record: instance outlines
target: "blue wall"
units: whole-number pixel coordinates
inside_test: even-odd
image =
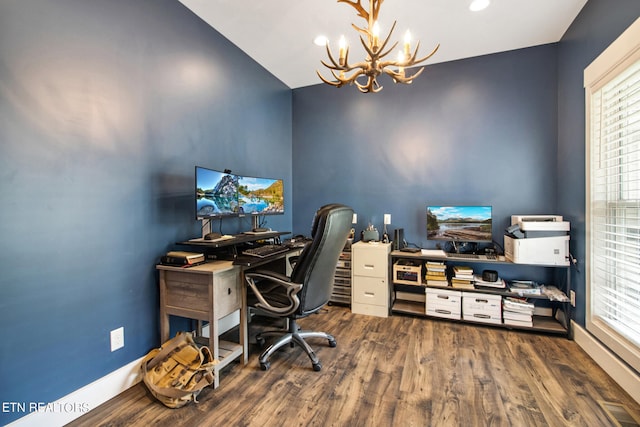
[[[51,402],[124,365],[158,345],[157,278],[153,263],[176,242],[199,234],[199,224],[193,220],[192,193],[194,164],[285,179],[287,215],[268,218],[270,227],[308,234],[313,211],[324,202],[350,203],[359,215],[358,231],[371,222],[381,229],[383,213],[392,214],[391,228],[404,227],[408,241],[427,248],[424,214],[426,203],[492,204],[495,218],[494,239],[500,242],[511,213],[560,213],[572,221],[572,250],[583,264],[572,285],[578,292],[577,320],[584,322],[584,100],[581,71],[640,14],[638,0],[590,0],[560,43],[430,66],[410,87],[382,81],[386,88],[377,95],[362,95],[353,88],[334,89],[323,84],[291,91],[175,0],[93,0],[5,0],[0,3],[0,232],[6,245],[0,256],[0,401],[5,402]],[[125,326],[125,349],[109,352],[109,330]],[[232,233],[250,227],[247,220],[224,220],[222,231]],[[0,413],[0,425],[24,414]]]
[[[51,402],[140,357],[159,344],[157,275],[153,266],[162,253],[174,247],[174,242],[200,235],[200,224],[194,220],[193,182],[194,164],[233,171],[242,174],[285,178],[286,204],[291,207],[292,91],[174,0],[90,0],[5,0],[0,3],[0,229],[4,247],[0,254],[0,402]],[[125,348],[110,353],[109,330],[125,327]],[[223,222],[223,231],[231,233],[250,228],[250,220],[231,219]],[[292,209],[285,216],[269,217],[269,225],[282,230],[292,228]],[[0,412],[0,426],[25,413]]]
[[[572,288],[576,291],[577,304],[574,316],[578,323],[585,325],[586,306],[585,273],[586,266],[585,195],[585,97],[583,83],[583,70],[640,16],[640,0],[590,0],[565,34],[559,44],[558,91],[558,210],[570,220],[572,225],[571,240],[572,252],[579,262],[578,267],[573,276]]]
[[[504,228],[509,225],[511,214],[556,213],[557,48],[554,44],[429,66],[411,86],[395,85],[390,81],[380,81],[385,87],[379,94],[359,94],[355,87],[336,89],[327,85],[320,85],[294,90],[293,154],[295,229],[304,230],[318,199],[325,201],[332,199],[350,204],[358,215],[358,232],[370,222],[381,231],[385,212],[391,214],[392,224],[389,229],[404,228],[406,240],[421,247],[433,247],[434,243],[426,240],[426,204],[480,204],[493,206],[494,240],[502,244]]]

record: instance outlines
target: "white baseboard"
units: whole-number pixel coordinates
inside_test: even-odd
[[[640,375],[630,368],[620,360],[586,330],[572,321],[572,328],[575,342],[615,381],[637,402],[640,404]]]
[[[144,356],[124,366],[52,403],[46,402],[21,402],[19,409],[17,402],[15,408],[25,413],[25,416],[7,425],[7,427],[39,427],[45,425],[53,427],[65,425],[128,389],[142,380],[140,373],[140,366]],[[239,310],[219,320],[220,333],[226,332],[239,324]],[[203,336],[209,337],[209,324],[203,328]]]
[[[140,366],[144,356],[67,395],[53,403],[33,402],[24,403],[24,411],[29,414],[7,425],[7,427],[39,427],[44,425],[53,427],[62,426],[76,419],[110,399],[116,396],[141,381]]]

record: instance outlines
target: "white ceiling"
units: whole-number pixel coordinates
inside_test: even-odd
[[[279,79],[292,89],[320,83],[316,69],[328,78],[332,77],[319,61],[328,59],[325,48],[313,44],[315,37],[322,34],[329,38],[334,54],[337,55],[337,41],[342,34],[349,41],[351,63],[364,58],[364,51],[360,45],[359,34],[350,25],[366,26],[365,20],[357,16],[354,8],[345,3],[339,3],[335,0],[179,0],[186,6]],[[379,20],[382,38],[386,35],[395,19],[397,24],[391,39],[401,44],[405,31],[409,29],[414,40],[420,40],[419,56],[427,55],[439,42],[440,49],[427,63],[437,63],[556,42],[557,43],[588,0],[492,0],[488,8],[480,12],[471,12],[468,7],[472,0],[388,0],[380,7]],[[368,10],[368,1],[360,0],[364,7]]]

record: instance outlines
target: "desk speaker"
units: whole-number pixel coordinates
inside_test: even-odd
[[[404,230],[403,228],[399,228],[394,230],[393,249],[394,250],[401,250],[404,246],[405,245],[404,240]]]

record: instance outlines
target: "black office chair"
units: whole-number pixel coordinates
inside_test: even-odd
[[[332,294],[334,275],[339,256],[346,242],[352,222],[353,210],[349,207],[338,204],[332,204],[321,207],[316,213],[312,227],[312,240],[306,244],[297,261],[290,277],[271,271],[261,270],[244,274],[249,285],[248,306],[259,314],[264,314],[288,319],[288,329],[276,331],[267,331],[257,335],[258,342],[264,342],[264,336],[283,335],[263,351],[259,358],[261,370],[268,370],[270,366],[269,357],[277,350],[288,343],[297,344],[305,350],[312,362],[314,371],[320,371],[322,366],[314,351],[304,338],[326,338],[331,348],[336,346],[335,338],[326,332],[300,331],[296,320],[314,314],[327,304]]]

